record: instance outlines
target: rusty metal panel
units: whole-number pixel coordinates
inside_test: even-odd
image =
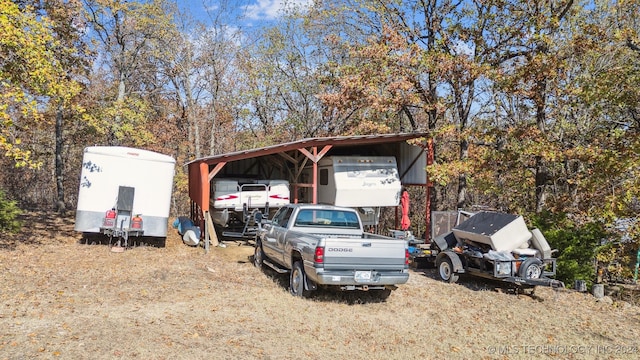
[[[426,169],[427,163],[426,152],[422,147],[410,145],[408,143],[402,142],[399,147],[400,147],[398,162],[398,169],[402,183],[415,185],[420,184],[427,184],[427,176]]]

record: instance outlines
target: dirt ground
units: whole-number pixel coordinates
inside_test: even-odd
[[[251,264],[252,247],[230,241],[227,248],[212,248],[209,252],[185,245],[171,227],[164,247],[138,246],[121,253],[110,252],[107,245],[83,244],[81,235],[73,231],[73,216],[59,218],[52,214],[32,213],[25,216],[25,230],[17,235],[0,234],[0,359],[389,359],[509,359],[540,357],[568,359],[623,359],[640,358],[640,306],[606,297],[599,301],[587,293],[538,287],[535,297],[514,294],[494,283],[464,278],[457,284],[447,284],[438,280],[433,270],[412,270],[409,282],[398,289],[385,301],[377,301],[364,294],[321,292],[310,299],[293,298],[288,292],[286,277],[257,269]]]

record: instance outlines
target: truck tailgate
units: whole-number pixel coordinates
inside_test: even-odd
[[[406,243],[404,241],[395,239],[361,239],[339,238],[324,238],[324,244],[325,248],[324,255],[324,268],[327,270],[337,269],[372,270],[400,270],[405,268]]]

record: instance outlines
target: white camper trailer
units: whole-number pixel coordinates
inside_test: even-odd
[[[401,196],[402,188],[395,157],[389,156],[332,156],[321,159],[318,163],[318,203],[357,208],[365,225],[378,225],[380,207],[393,207],[398,206]]]
[[[385,156],[331,156],[320,160],[318,164],[318,202],[339,206],[356,207],[376,207],[397,206],[400,200],[401,192],[401,186],[395,157]]]
[[[85,148],[82,165],[75,224],[75,230],[84,233],[104,234],[112,236],[122,236],[126,238],[131,234],[138,236],[166,238],[173,182],[175,162],[173,157],[146,150],[115,146],[94,146]]]

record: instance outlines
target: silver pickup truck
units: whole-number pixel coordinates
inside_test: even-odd
[[[409,260],[408,246],[406,241],[365,232],[359,215],[355,209],[325,205],[301,204],[288,204],[279,209],[271,220],[265,220],[258,214],[256,221],[259,225],[255,246],[254,259],[255,266],[261,268],[266,265],[278,272],[290,274],[290,293],[295,296],[305,297],[318,288],[331,286],[344,290],[354,290],[375,291],[381,299],[388,297],[397,285],[407,283],[409,276],[408,268]]]

